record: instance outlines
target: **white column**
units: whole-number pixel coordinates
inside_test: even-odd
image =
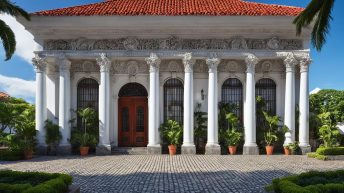
[[[285,105],[284,124],[289,128],[289,132],[286,132],[285,136],[285,140],[284,144],[286,145],[295,141],[295,66],[298,62],[297,61],[292,53],[288,53],[284,61],[284,63],[286,67],[286,75],[285,96]]]
[[[184,55],[183,62],[185,71],[184,84],[184,102],[183,123],[183,137],[182,154],[196,154],[196,149],[194,143],[194,130],[193,126],[194,114],[194,110],[193,89],[193,67],[195,63],[195,59],[192,59],[192,53],[188,53]]]
[[[159,142],[159,87],[159,70],[160,60],[155,53],[151,53],[150,57],[146,58],[146,61],[149,66],[150,76],[149,100],[149,108],[148,106],[149,114],[148,112],[149,119],[148,128],[149,126],[148,135],[148,141],[147,150],[148,154],[160,154],[161,152],[161,146]]]
[[[311,60],[309,56],[305,56],[307,57],[302,58],[300,62],[300,88],[299,109],[300,113],[299,118],[299,145],[301,149],[303,154],[305,154],[311,151],[311,148],[309,142],[309,77],[308,73],[309,71],[309,66],[311,62]]]
[[[245,141],[243,150],[243,154],[250,155],[255,155],[259,154],[258,147],[256,143],[256,113],[255,80],[255,67],[259,60],[255,55],[251,54],[250,54],[246,57],[245,61],[247,66],[246,77],[246,95],[245,99],[244,116]]]
[[[110,114],[110,96],[111,98],[110,91],[110,79],[109,74],[111,63],[111,62],[106,56],[103,52],[98,59],[97,57],[97,62],[100,67],[100,74],[99,97],[99,143],[96,150],[96,154],[98,155],[111,154],[111,148],[109,134],[109,128],[110,122],[109,118]]]
[[[32,60],[36,73],[36,90],[35,113],[36,129],[37,133],[38,147],[39,153],[43,153],[43,155],[46,151],[45,134],[46,133],[44,128],[46,117],[46,109],[45,105],[46,105],[45,101],[46,95],[46,83],[45,85],[46,78],[45,80],[46,74],[46,66],[45,60],[36,55]]]
[[[218,90],[217,73],[217,68],[220,61],[218,58],[207,58],[206,62],[209,68],[208,99],[208,114],[207,131],[207,135],[206,154],[220,154],[221,152],[220,145],[219,147],[218,140],[218,124],[217,120],[218,112],[218,101],[217,94]]]
[[[62,135],[62,139],[60,143],[59,152],[63,154],[70,154],[71,152],[71,146],[69,142],[71,135],[71,127],[70,122],[71,118],[70,89],[70,71],[71,63],[68,59],[63,56],[58,57],[59,72],[59,122],[60,130]]]

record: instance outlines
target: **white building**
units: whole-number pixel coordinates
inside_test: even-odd
[[[294,7],[253,3],[241,0],[139,0],[135,1],[119,0],[110,0],[100,3],[33,13],[31,22],[20,21],[34,36],[36,41],[43,46],[43,51],[37,51],[33,63],[36,69],[37,92],[36,101],[36,126],[39,131],[39,145],[44,149],[44,123],[46,119],[57,120],[64,138],[59,147],[69,153],[70,149],[69,139],[71,134],[71,111],[86,106],[98,107],[100,120],[98,154],[109,154],[112,146],[147,146],[148,153],[161,153],[161,145],[158,126],[167,119],[174,119],[183,123],[184,132],[183,136],[182,153],[195,154],[193,123],[193,115],[196,102],[202,104],[202,110],[208,113],[206,154],[220,154],[220,148],[218,142],[218,102],[234,103],[239,106],[238,114],[243,116],[245,135],[244,154],[258,154],[256,137],[255,97],[259,95],[266,99],[268,110],[281,116],[291,132],[286,134],[286,143],[298,141],[304,152],[309,151],[308,94],[308,76],[310,60],[309,50],[310,30],[306,29],[298,38],[292,20],[304,9]],[[299,124],[299,139],[295,139],[295,107],[298,102],[300,111]]]

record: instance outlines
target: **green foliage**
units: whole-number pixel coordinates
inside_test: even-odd
[[[207,124],[206,126],[207,118],[207,113],[201,111],[201,105],[202,104],[198,103],[195,110],[194,115],[194,137],[195,143],[197,150],[202,150],[203,152],[204,146],[201,142],[205,142],[207,139]]]
[[[322,125],[319,129],[319,134],[320,138],[323,142],[323,145],[326,147],[330,147],[337,146],[339,141],[340,134],[336,125],[335,119],[332,113],[328,112],[326,112],[318,115],[320,122],[321,120]]]
[[[21,113],[17,119],[15,126],[16,135],[17,135],[20,140],[20,143],[24,150],[33,150],[35,146],[36,129],[35,128],[35,113],[34,108],[30,108],[25,110]]]
[[[284,147],[289,149],[290,150],[292,155],[298,154],[299,148],[300,150],[299,146],[299,142],[293,142],[295,143],[291,143],[289,144],[284,146]]]
[[[221,129],[220,132],[220,141],[223,141],[224,144],[228,146],[234,146],[238,145],[242,137],[242,132],[239,131],[239,120],[235,113],[227,113],[226,115],[226,119],[228,123],[228,127],[225,131],[225,129]]]
[[[344,155],[344,147],[319,147],[316,151],[317,154],[322,155]]]
[[[54,173],[54,174],[39,172],[22,172],[6,170],[2,170],[4,171],[0,171],[0,192],[5,193],[39,193],[37,192],[44,193],[62,193],[67,192],[69,186],[72,182],[72,178],[70,175]]]
[[[62,138],[61,131],[60,133],[59,127],[58,125],[53,123],[52,121],[48,120],[46,120],[45,125],[46,133],[45,140],[46,144],[50,145],[57,144],[59,143]]]
[[[328,157],[324,155],[320,155],[314,152],[310,153],[307,153],[307,157],[312,158],[316,158],[316,159],[325,161],[329,158]]]
[[[234,112],[238,107],[237,108],[236,104],[232,104],[221,102],[218,104],[219,110],[218,119],[218,123],[219,129],[224,129],[225,131],[228,127],[228,121],[227,117],[226,117],[228,113]]]
[[[162,133],[161,131],[163,138],[169,143],[167,144],[174,145],[178,145],[181,143],[182,133],[183,135],[183,130],[179,123],[177,121],[171,120],[167,120],[166,122],[161,125]]]
[[[312,43],[315,48],[319,51],[321,50],[326,41],[326,37],[329,32],[330,26],[330,21],[332,20],[332,16],[331,15],[335,0],[312,0],[308,5],[305,10],[304,10],[297,16],[293,22],[296,26],[297,31],[297,35],[301,35],[302,29],[303,27],[307,27],[308,26],[313,22],[315,23],[314,24],[312,32]]]
[[[272,190],[277,193],[318,193],[327,192],[336,193],[340,193],[344,191],[344,170],[338,170],[336,171],[321,172],[313,171],[303,173],[299,175],[290,176],[282,178],[273,179],[272,188],[271,185],[265,189]]]
[[[71,139],[71,144],[78,147],[93,147],[98,143],[96,137],[94,135],[90,135],[90,134],[77,131],[78,132],[73,132]]]
[[[280,117],[276,115],[274,116],[269,115],[267,112],[263,111],[263,114],[266,122],[268,126],[268,131],[264,133],[264,138],[266,145],[270,145],[269,146],[278,141],[277,133],[278,131],[278,124],[280,120]]]
[[[10,59],[14,53],[16,49],[16,42],[14,33],[6,23],[2,20],[0,20],[0,38],[2,41],[6,54],[6,60]],[[8,0],[4,0],[0,1],[0,13],[3,13],[8,14],[12,16],[21,16],[28,20],[30,20],[30,15],[24,10],[18,6],[14,4]]]

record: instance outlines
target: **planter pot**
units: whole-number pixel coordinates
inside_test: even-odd
[[[83,156],[87,156],[89,151],[89,147],[80,147],[80,155]]]
[[[237,151],[237,146],[228,146],[229,153],[232,155],[235,155]]]
[[[24,150],[24,159],[27,160],[34,158],[33,157],[33,150]]]
[[[266,146],[266,154],[268,155],[272,155],[273,153],[273,151],[274,147],[272,146]]]
[[[284,151],[285,155],[291,155],[291,150],[288,148],[284,148]]]
[[[168,146],[169,152],[169,154],[172,155],[176,155],[176,153],[177,149],[175,145],[170,145]]]

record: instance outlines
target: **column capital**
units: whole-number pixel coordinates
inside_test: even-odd
[[[34,58],[32,59],[32,63],[34,67],[34,68],[37,73],[44,72],[46,71],[46,58],[43,58],[36,54]]]
[[[192,53],[186,53],[183,58],[183,61],[185,73],[189,73],[193,72],[193,67],[196,61],[196,60],[192,58]]]
[[[300,62],[300,70],[301,74],[303,72],[308,72],[309,66],[310,65],[312,61],[309,55],[306,55],[302,57],[299,62]]]
[[[100,72],[109,72],[110,70],[111,62],[109,58],[107,57],[105,53],[101,53],[99,58],[96,58],[97,63],[100,67]]]
[[[256,63],[257,65],[259,61],[259,60],[254,54],[250,54],[245,58],[245,62],[247,66],[247,72],[254,72],[255,70]]]
[[[67,59],[64,55],[60,55],[57,59],[59,67],[60,72],[65,72],[70,70],[71,65],[71,61]]]
[[[216,58],[207,58],[206,60],[206,64],[207,64],[209,69],[209,73],[216,72],[217,70],[218,64],[220,63],[220,59]]]
[[[149,66],[149,71],[152,72],[158,72],[161,60],[159,58],[155,53],[151,53],[149,57],[145,58],[145,60]]]
[[[283,61],[286,67],[286,71],[289,72],[291,72],[295,70],[295,66],[296,66],[298,62],[295,57],[293,53],[292,52],[288,52],[290,53],[287,53],[284,59],[284,61]]]

